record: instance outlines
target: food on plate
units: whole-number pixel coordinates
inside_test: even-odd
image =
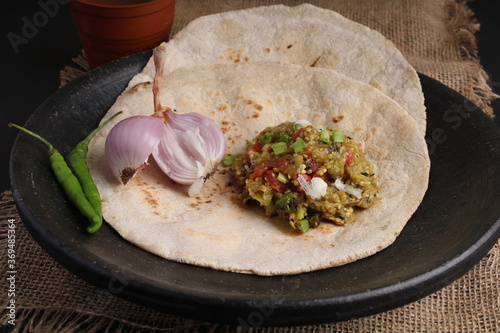
[[[305,233],[293,229],[279,217],[267,217],[259,205],[244,205],[240,199],[240,189],[226,168],[219,167],[199,195],[192,197],[185,195],[185,189],[165,175],[152,158],[147,161],[151,164],[124,186],[118,182],[105,163],[105,142],[111,126],[106,127],[94,137],[89,146],[88,162],[92,175],[101,194],[104,218],[123,238],[152,253],[171,260],[227,271],[263,275],[293,274],[341,265],[369,256],[388,246],[394,241],[419,205],[426,191],[430,166],[426,143],[415,122],[399,104],[371,86],[328,69],[273,63],[242,63],[238,64],[217,64],[182,67],[165,75],[162,85],[161,102],[181,114],[195,111],[212,119],[223,131],[228,143],[227,154],[234,156],[246,150],[247,141],[251,141],[265,128],[306,118],[316,128],[340,129],[357,143],[374,169],[379,189],[378,201],[371,207],[357,212],[351,222],[344,227],[331,223],[323,223]],[[151,85],[143,83],[135,89],[127,89],[116,101],[102,121],[118,110],[124,112],[113,123],[132,116],[149,115],[154,108]],[[309,255],[298,255],[298,251]]]
[[[402,106],[417,123],[420,133],[425,135],[426,117],[423,94],[417,73],[394,44],[377,31],[348,19],[334,11],[306,4],[293,7],[278,5],[266,6],[220,13],[201,17],[192,21],[172,38],[168,43],[165,67],[166,74],[178,68],[201,64],[259,62],[276,62],[331,69],[368,84],[384,93]],[[154,66],[151,60],[144,70],[144,80],[150,80],[154,75]]]
[[[370,208],[377,199],[379,191],[374,168],[366,158],[361,148],[344,131],[313,127],[306,119],[294,123],[289,121],[267,128],[249,143],[247,151],[237,157],[230,163],[234,171],[236,182],[245,189],[242,196],[244,204],[249,200],[256,201],[265,208],[267,216],[278,215],[287,219],[293,228],[305,232],[317,227],[324,221],[332,222],[338,225],[344,225],[349,222],[356,208]]]

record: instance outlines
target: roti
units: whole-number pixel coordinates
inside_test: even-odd
[[[104,150],[106,137],[113,123],[134,115],[151,115],[154,109],[151,85],[144,84],[124,92],[102,120],[119,111],[124,112],[94,137],[89,147],[88,161],[91,172],[102,197],[104,219],[125,239],[145,250],[167,259],[226,271],[264,275],[296,274],[346,264],[374,254],[392,244],[419,205],[427,189],[430,165],[426,143],[415,122],[402,107],[377,89],[341,74],[326,69],[274,63],[242,63],[205,65],[182,67],[166,75],[163,82],[161,102],[180,113],[198,112],[212,118],[225,133],[228,144],[228,153],[237,154],[245,150],[246,140],[250,140],[265,127],[276,125],[288,120],[308,119],[313,125],[341,129],[351,134],[354,140],[362,144],[366,156],[374,166],[379,182],[381,198],[374,207],[361,211],[353,222],[345,226],[324,223],[304,234],[291,230],[287,222],[276,218],[267,218],[258,205],[243,205],[238,197],[239,191],[227,170],[222,167],[206,182],[202,194],[196,197],[189,197],[185,186],[176,185],[156,166],[152,157],[148,167],[124,186],[113,177],[105,163]]]
[[[331,69],[375,87],[401,105],[417,123],[420,133],[424,136],[426,127],[426,117],[423,94],[417,73],[394,44],[378,32],[348,19],[333,11],[306,4],[293,7],[281,5],[265,6],[204,16],[194,20],[178,33],[165,45],[167,49],[165,68],[165,74],[181,67],[202,64],[256,62],[275,62]],[[145,80],[150,80],[154,75],[155,70],[152,61],[144,68]]]

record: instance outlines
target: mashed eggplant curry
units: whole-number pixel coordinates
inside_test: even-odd
[[[292,227],[304,232],[319,225],[324,220],[340,225],[348,223],[356,208],[368,208],[374,203],[379,192],[374,168],[365,157],[360,147],[347,135],[343,131],[314,128],[307,120],[295,122],[286,122],[275,127],[266,128],[249,144],[248,149],[244,155],[226,157],[222,164],[233,168],[237,183],[244,188],[242,195],[243,202],[253,199],[264,207],[268,216],[278,215],[287,219]]]

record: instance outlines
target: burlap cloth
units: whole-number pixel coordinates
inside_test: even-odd
[[[23,225],[13,202],[11,191],[2,192],[0,206],[0,248],[2,252],[0,274],[2,285],[1,302],[4,306],[0,322],[19,332],[129,332],[156,331],[296,332],[500,332],[500,289],[499,284],[500,242],[470,271],[452,284],[429,296],[400,308],[367,317],[327,325],[285,328],[259,328],[232,327],[200,322],[163,313],[128,302],[90,285],[68,271],[50,257],[31,237]],[[351,19],[376,29],[394,42],[416,70],[435,78],[463,94],[473,101],[489,115],[494,115],[489,103],[497,97],[488,87],[486,74],[479,63],[474,33],[480,28],[466,2],[439,0],[412,1],[408,0],[382,0],[374,2],[347,0],[309,1],[314,4],[332,9]],[[210,1],[177,0],[173,34],[198,16],[235,9],[275,3],[280,1]],[[16,243],[16,326],[9,325],[6,307],[8,291],[7,251],[8,245],[7,233],[9,221],[15,221]],[[61,71],[61,81],[62,85],[87,70],[84,57],[74,58],[76,64]],[[281,1],[281,3],[292,5],[302,1]]]

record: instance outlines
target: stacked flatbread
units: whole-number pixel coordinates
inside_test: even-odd
[[[362,143],[366,156],[375,167],[379,180],[382,199],[375,207],[361,211],[355,222],[343,227],[326,223],[302,235],[290,229],[286,221],[266,217],[259,207],[242,204],[238,198],[240,189],[234,186],[231,176],[222,168],[206,183],[202,195],[194,198],[188,196],[186,188],[170,181],[151,160],[151,164],[124,187],[109,172],[104,156],[104,143],[111,126],[107,127],[95,137],[90,146],[88,162],[103,199],[104,219],[127,240],[146,250],[168,259],[222,270],[263,275],[293,274],[342,265],[372,255],[393,243],[419,205],[427,189],[430,164],[425,139],[425,111],[420,84],[416,73],[393,44],[377,32],[349,20],[334,12],[306,4],[297,7],[269,6],[202,17],[192,22],[165,45],[167,52],[161,102],[180,113],[198,112],[213,119],[225,133],[228,143],[228,153],[237,154],[245,151],[246,143],[264,128],[289,120],[307,119],[317,126],[342,129],[351,133],[356,141]],[[154,70],[152,61],[132,81],[103,119],[118,111],[124,112],[114,123],[133,115],[150,115],[153,111],[153,97],[150,84],[133,89],[138,83],[152,81]]]

